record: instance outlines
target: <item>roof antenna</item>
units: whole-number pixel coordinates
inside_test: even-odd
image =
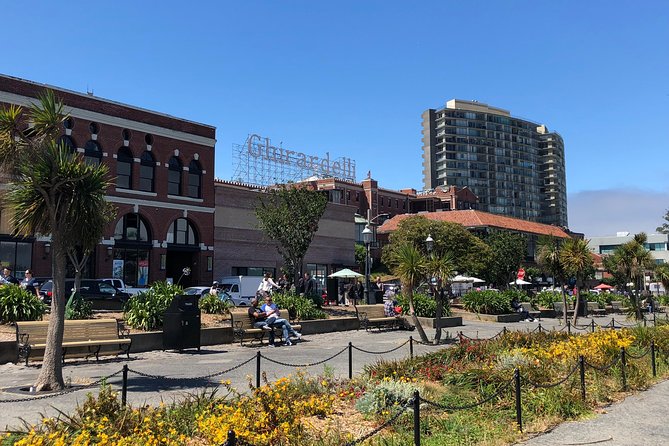
[[[89,88],[88,83],[87,86],[86,90],[88,95],[90,96],[94,96],[94,92],[92,88]]]

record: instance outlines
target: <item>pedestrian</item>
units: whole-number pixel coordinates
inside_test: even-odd
[[[264,294],[267,293],[271,293],[275,289],[280,289],[279,285],[273,280],[270,273],[265,273],[264,277],[258,287],[258,291]]]
[[[277,283],[279,287],[279,291],[283,292],[287,292],[289,287],[289,282],[286,274],[285,273],[278,279]]]
[[[356,299],[363,301],[365,297],[365,290],[363,285],[362,282],[357,281],[356,283],[356,287],[355,291]],[[368,302],[363,302],[364,305]]]
[[[219,285],[217,281],[214,281],[209,291],[209,294],[214,296],[218,296],[219,292]]]
[[[300,333],[296,332],[291,325],[286,319],[280,317],[280,311],[276,304],[272,302],[272,297],[268,292],[265,296],[265,302],[260,308],[266,317],[266,323],[272,328],[281,328],[283,333],[284,345],[288,346],[293,345],[289,337],[292,336],[299,340],[302,337]]]
[[[347,293],[347,291],[345,283],[341,280],[339,282],[339,305],[343,305],[348,306]]]
[[[3,269],[3,273],[2,282],[4,284],[10,284],[19,285],[20,281],[13,276],[11,267],[7,266],[6,265]]]
[[[35,286],[36,282],[30,269],[25,271],[25,275],[24,279],[20,282],[20,286],[31,294],[35,294],[39,298],[39,294]]]
[[[304,276],[304,295],[308,297],[312,298],[316,291],[316,283],[315,279],[313,279],[309,273],[305,273]]]

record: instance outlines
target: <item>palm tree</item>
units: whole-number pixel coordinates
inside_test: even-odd
[[[392,270],[395,275],[399,277],[402,287],[402,291],[406,296],[409,302],[409,310],[413,322],[420,336],[422,342],[428,343],[428,339],[415,313],[413,298],[413,290],[425,276],[427,269],[427,262],[425,258],[414,244],[406,242],[399,245],[394,251],[392,258]]]
[[[444,305],[444,287],[455,274],[455,263],[453,257],[450,253],[444,253],[440,255],[436,253],[432,253],[427,263],[427,272],[430,277],[436,279],[437,285],[437,292],[433,293],[436,297],[436,315],[437,323],[434,341],[434,345],[439,344],[441,337],[441,328],[438,321],[442,318]],[[432,287],[432,280],[430,284]]]
[[[655,270],[655,278],[661,282],[665,290],[665,295],[669,287],[669,264],[664,263],[657,266]]]
[[[568,322],[566,294],[564,288],[564,283],[565,273],[560,256],[560,242],[558,238],[551,236],[549,237],[543,237],[539,240],[536,258],[539,265],[547,271],[553,277],[554,283],[560,286],[562,297],[564,311],[563,318],[566,326]]]
[[[96,166],[85,164],[82,158],[65,147],[56,143],[64,119],[63,106],[52,92],[47,90],[39,98],[39,102],[24,110],[20,107],[11,106],[7,109],[0,110],[0,164],[5,172],[11,175],[9,191],[5,205],[13,211],[14,232],[22,235],[51,234],[52,270],[54,285],[50,319],[42,368],[35,384],[37,390],[58,390],[64,387],[62,372],[62,342],[64,329],[66,256],[74,240],[93,237],[90,226],[100,224],[102,220],[95,217],[97,212],[108,212],[109,208],[102,204],[107,185],[107,169],[104,165]],[[26,123],[31,123],[26,131]]]
[[[579,312],[579,308],[582,304],[581,300],[580,285],[584,284],[586,278],[590,276],[594,271],[594,262],[591,254],[588,248],[588,241],[581,239],[569,239],[564,242],[560,251],[560,262],[568,276],[576,278],[577,296],[572,323],[576,324]]]

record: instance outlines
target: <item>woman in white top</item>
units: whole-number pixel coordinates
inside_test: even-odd
[[[272,278],[270,273],[266,273],[263,279],[258,288],[258,292],[259,291],[263,293],[269,293],[275,288],[280,288],[279,285],[274,282]]]

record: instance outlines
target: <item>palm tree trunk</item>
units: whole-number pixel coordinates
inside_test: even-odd
[[[418,332],[422,342],[427,344],[429,341],[425,332],[415,312],[413,300],[413,292],[410,286],[407,292],[407,296],[409,301],[409,307],[410,313],[412,317],[412,321]]]
[[[572,322],[573,325],[576,325],[578,320],[578,315],[580,310],[581,302],[581,291],[579,287],[576,287],[577,295],[576,295],[574,312]]]
[[[36,391],[59,390],[64,389],[64,383],[62,371],[62,344],[64,328],[65,310],[65,297],[64,286],[66,271],[66,256],[63,244],[59,237],[52,235],[52,254],[53,290],[50,316],[43,362],[39,375],[35,383]]]
[[[560,284],[562,295],[563,309],[563,313],[564,325],[567,326],[568,322],[568,307],[565,289],[564,288],[564,284]]]

